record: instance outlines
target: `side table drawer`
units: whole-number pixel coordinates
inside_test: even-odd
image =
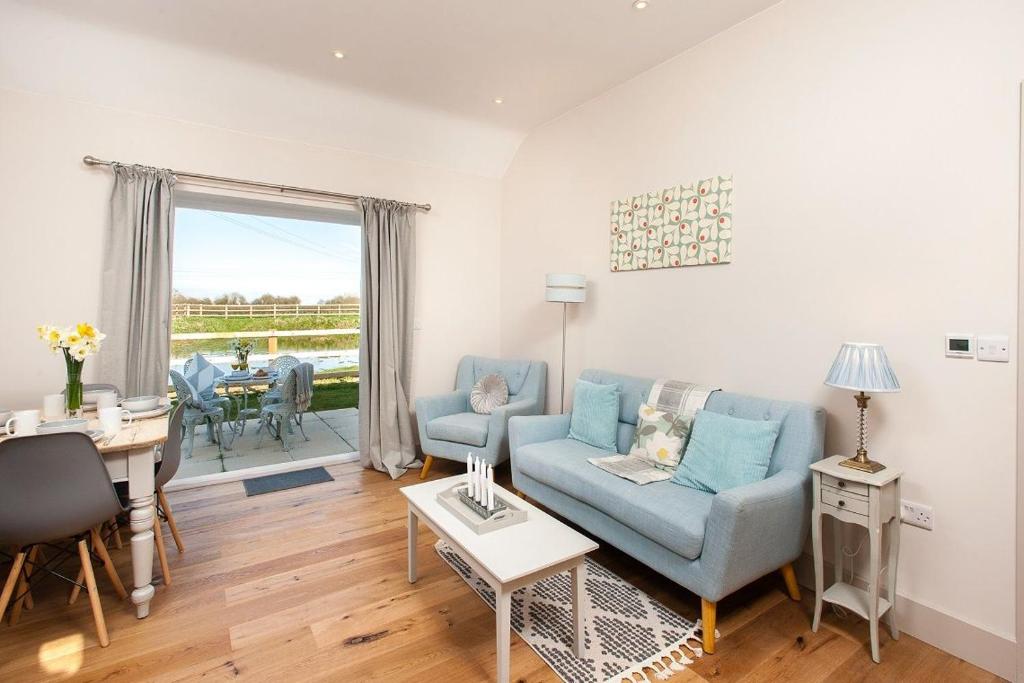
[[[824,504],[853,513],[865,516],[869,515],[869,504],[867,499],[854,495],[848,495],[822,487],[821,492],[821,499]]]
[[[822,485],[838,489],[844,491],[867,497],[869,494],[869,486],[866,484],[842,479],[823,473],[821,477]]]

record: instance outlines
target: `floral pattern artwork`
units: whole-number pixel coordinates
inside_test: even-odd
[[[630,455],[644,460],[655,467],[672,472],[678,466],[688,441],[693,420],[692,416],[683,416],[660,410],[644,403],[638,410],[638,421],[630,451]]]
[[[733,180],[731,176],[716,176],[685,186],[681,185],[611,202],[610,267],[612,271],[624,271],[725,263],[731,262]]]

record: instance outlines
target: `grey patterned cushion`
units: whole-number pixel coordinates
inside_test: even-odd
[[[508,403],[509,392],[506,380],[500,374],[488,374],[476,382],[472,388],[470,396],[470,401],[473,411],[479,414],[490,414],[497,408]]]

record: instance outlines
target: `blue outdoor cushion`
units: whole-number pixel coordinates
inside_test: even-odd
[[[657,482],[641,486],[611,474],[590,463],[588,459],[615,455],[614,450],[606,452],[570,438],[530,444],[518,448],[513,455],[515,468],[527,476],[593,507],[654,542],[688,559],[694,559],[701,555],[709,513],[714,495],[703,491],[677,486],[668,481]]]
[[[575,385],[569,435],[570,438],[607,451],[615,451],[618,428],[619,400],[618,384],[598,384],[578,379]]]
[[[696,415],[685,454],[671,481],[676,484],[714,493],[763,480],[768,470],[775,442],[782,422],[773,420],[747,420],[701,409]]]
[[[224,372],[212,364],[200,353],[196,352],[193,356],[189,369],[184,375],[186,380],[194,387],[201,398],[207,400],[214,398],[215,394],[216,380],[223,376]]]
[[[486,446],[490,415],[467,412],[439,417],[429,421],[426,426],[426,433],[429,438],[481,447]]]

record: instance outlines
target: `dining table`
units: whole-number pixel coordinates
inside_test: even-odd
[[[95,443],[103,458],[112,482],[127,482],[130,508],[129,515],[131,535],[130,541],[133,587],[130,596],[139,619],[146,618],[150,612],[150,604],[156,592],[152,584],[154,554],[155,476],[155,464],[160,461],[160,447],[167,440],[169,417],[166,413],[159,416],[134,420],[122,426],[120,432],[112,437],[102,437]],[[88,430],[103,430],[95,413],[86,412],[83,416],[90,419]]]

